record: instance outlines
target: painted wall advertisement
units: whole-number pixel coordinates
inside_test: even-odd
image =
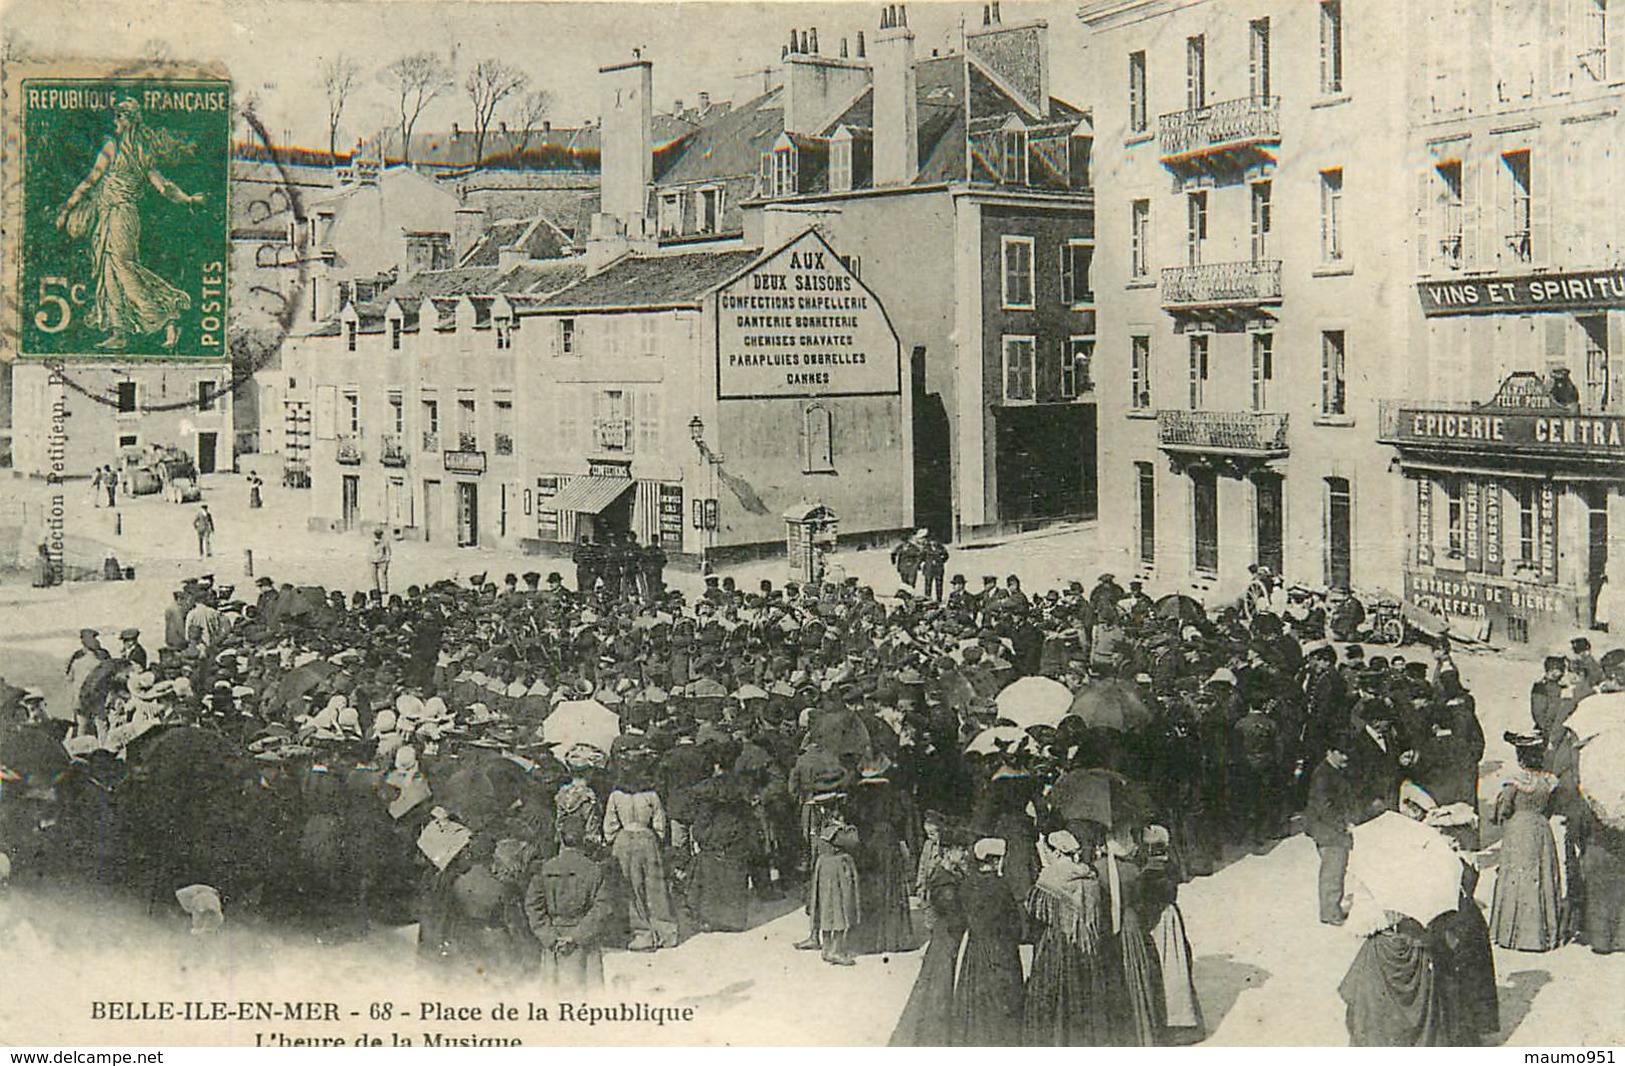
[[[879,302],[821,237],[809,231],[720,291],[717,298],[718,399],[897,395],[901,390],[900,342]]]

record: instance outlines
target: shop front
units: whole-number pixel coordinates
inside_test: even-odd
[[[1511,376],[1489,403],[1476,405],[1391,404],[1384,407],[1381,439],[1398,450],[1398,465],[1414,489],[1404,576],[1406,601],[1445,614],[1463,632],[1499,643],[1561,644],[1593,624],[1597,594],[1609,572],[1611,529],[1624,528],[1625,415],[1581,414],[1578,405],[1560,405],[1552,399],[1547,381],[1529,372]]]

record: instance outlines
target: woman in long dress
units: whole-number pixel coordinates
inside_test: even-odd
[[[943,826],[940,836],[941,851],[939,861],[928,875],[923,894],[928,907],[931,935],[923,954],[921,967],[903,1011],[889,1041],[889,1046],[944,1046],[949,1044],[950,1020],[953,1016],[955,976],[967,925],[962,896],[966,850],[970,843],[968,833],[956,827]]]
[[[1106,854],[1098,862],[1110,896],[1112,926],[1118,949],[1114,960],[1119,964],[1113,975],[1121,982],[1118,1003],[1124,1007],[1115,1019],[1115,1043],[1127,1046],[1156,1046],[1165,1040],[1165,991],[1160,963],[1150,935],[1161,916],[1161,906],[1155,886],[1157,878],[1147,880],[1130,835],[1118,832],[1108,841]]]
[[[976,870],[966,878],[961,889],[967,929],[954,988],[951,1043],[957,1046],[1018,1047],[1022,1041],[1023,979],[1020,952],[1022,914],[998,870],[1007,849],[1003,838],[986,838],[975,845]]]
[[[1168,852],[1168,833],[1163,827],[1151,826],[1144,835],[1147,858],[1141,884],[1143,894],[1152,908],[1160,912],[1154,928],[1153,944],[1161,966],[1164,997],[1164,1015],[1166,1043],[1182,1045],[1198,1043],[1206,1036],[1205,1023],[1194,982],[1194,961],[1182,913],[1177,903],[1178,877]]]
[[[851,932],[850,950],[859,955],[909,950],[915,946],[909,914],[907,876],[903,846],[907,832],[904,810],[899,792],[888,776],[892,769],[886,761],[864,767],[852,798],[852,819],[861,841],[856,860],[862,906],[862,920]]]
[[[1597,820],[1592,827],[1590,840],[1584,854],[1581,871],[1586,883],[1583,932],[1591,951],[1598,954],[1625,952],[1625,832],[1607,827]]]
[[[1338,989],[1347,1007],[1346,1022],[1351,1046],[1449,1046],[1457,1030],[1449,1014],[1450,1003],[1438,981],[1434,957],[1426,931],[1413,919],[1394,914],[1391,924],[1367,936]]]
[[[641,779],[624,776],[606,802],[602,832],[622,873],[628,906],[631,937],[628,946],[633,951],[648,951],[677,945],[678,929],[673,913],[661,850],[661,842],[667,831],[666,815],[660,796]]]
[[[1102,930],[1103,890],[1095,869],[1082,857],[1082,846],[1074,834],[1064,829],[1050,834],[1047,841],[1056,856],[1040,873],[1027,901],[1026,913],[1037,928],[1037,941],[1025,995],[1022,1034],[1026,1046],[1102,1046],[1112,1042],[1104,951],[1111,943]]]
[[[76,238],[90,232],[94,287],[89,323],[109,334],[97,347],[122,351],[132,338],[164,330],[164,347],[173,348],[178,340],[178,319],[191,305],[191,296],[141,264],[141,197],[149,186],[171,201],[186,207],[203,203],[204,194],[187,194],[159,171],[159,164],[188,152],[191,146],[170,132],[148,128],[137,101],[126,98],[114,111],[114,135],[104,144],[86,178],[72,191],[57,217],[57,226]]]
[[[1548,816],[1559,778],[1541,769],[1541,743],[1533,741],[1516,745],[1519,769],[1505,785],[1496,800],[1494,818],[1504,827],[1489,924],[1494,942],[1500,947],[1525,951],[1548,951],[1558,946],[1560,931],[1558,856]]]

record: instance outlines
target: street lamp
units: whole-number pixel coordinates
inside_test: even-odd
[[[702,456],[708,463],[714,466],[723,464],[724,458],[721,454],[713,452],[704,440],[705,424],[700,416],[696,414],[689,422],[688,426],[691,438]]]
[[[696,524],[700,526],[704,535],[701,558],[701,572],[707,574],[711,572],[710,555],[715,540],[717,521],[716,487],[717,469],[723,462],[723,456],[712,452],[704,440],[705,424],[697,413],[690,419],[688,426],[691,438],[710,471],[709,497],[700,502],[696,512]]]

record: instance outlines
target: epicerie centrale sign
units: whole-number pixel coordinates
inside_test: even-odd
[[[719,292],[717,301],[718,399],[784,398],[899,394],[901,389],[900,343],[881,305],[823,239],[810,231],[758,264]]]

